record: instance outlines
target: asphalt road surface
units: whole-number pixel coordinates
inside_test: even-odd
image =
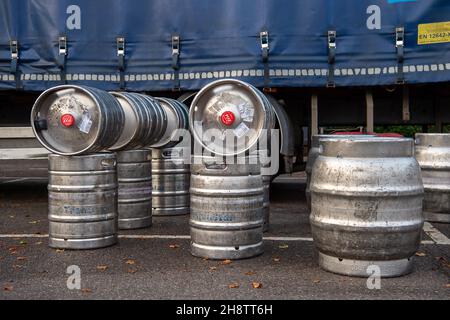
[[[271,229],[265,236],[265,253],[259,257],[227,263],[197,258],[190,255],[188,217],[154,217],[154,225],[148,229],[120,232],[119,244],[109,248],[84,251],[57,250],[48,248],[47,195],[45,182],[10,182],[4,181],[0,183],[0,299],[450,299],[450,225],[434,223],[428,226],[423,235],[423,243],[417,256],[413,273],[403,277],[381,280],[381,289],[367,289],[367,279],[346,277],[326,272],[317,267],[317,254],[312,241],[304,195],[304,176],[297,175],[292,177],[286,176],[273,182],[271,197]],[[74,265],[81,269],[81,289],[69,289],[67,268]],[[260,289],[252,287],[254,282],[259,284]]]

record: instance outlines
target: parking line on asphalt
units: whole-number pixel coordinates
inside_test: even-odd
[[[449,239],[432,225],[431,223],[425,221],[423,229],[426,234],[437,244],[444,245],[450,245],[450,239]]]
[[[151,239],[180,239],[189,240],[191,236],[187,235],[119,235],[118,238],[121,239],[138,239],[142,240]],[[272,237],[263,237],[263,240],[267,241],[284,242],[290,242],[288,241],[297,242],[312,242],[314,239],[307,237]],[[37,238],[47,238],[49,234],[0,234],[0,239],[4,239]],[[450,245],[450,240],[438,231],[437,231],[441,236],[440,240],[434,239],[429,233],[429,235],[434,241],[429,240],[425,240],[421,241],[421,245],[439,244],[437,245]],[[435,233],[433,237],[436,237],[436,231],[432,231]],[[432,230],[435,228],[431,226]],[[448,240],[444,240],[444,238]]]

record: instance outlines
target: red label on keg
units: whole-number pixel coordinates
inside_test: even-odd
[[[65,114],[61,116],[61,124],[66,127],[70,127],[74,124],[75,120],[74,116],[70,114]]]
[[[235,119],[235,115],[230,111],[224,111],[226,112],[222,113],[221,118],[222,123],[228,126],[232,125],[234,123]]]

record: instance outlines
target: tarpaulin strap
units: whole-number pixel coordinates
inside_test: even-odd
[[[395,39],[396,43],[397,59],[397,84],[404,84],[405,82],[403,70],[404,58],[404,29],[403,27],[399,27],[397,28],[396,29],[396,34]]]
[[[117,45],[118,66],[119,72],[119,83],[120,89],[125,89],[125,74],[124,76],[125,68],[125,38],[123,37],[117,37],[116,41]]]
[[[21,81],[20,72],[18,67],[19,53],[19,45],[17,40],[10,40],[10,47],[11,61],[10,72],[15,75],[16,89],[20,89],[21,87]]]
[[[174,79],[174,85],[173,90],[177,90],[176,91],[180,90],[180,86],[179,73],[180,65],[179,61],[180,53],[180,36],[178,35],[173,35],[172,38],[172,68],[174,71],[174,76],[173,81]]]
[[[262,53],[262,61],[264,65],[264,88],[270,87],[269,86],[269,63],[268,65],[269,57],[269,49],[270,51],[269,42],[269,35],[268,31],[263,31],[261,32],[260,33],[260,42]]]
[[[328,31],[328,63],[329,67],[328,72],[328,76],[327,87],[335,87],[334,74],[335,67],[336,47],[336,31]]]
[[[58,39],[59,54],[58,58],[58,62],[59,64],[61,81],[64,83],[67,83],[66,76],[66,60],[68,51],[67,46],[67,37],[65,36],[60,36]]]

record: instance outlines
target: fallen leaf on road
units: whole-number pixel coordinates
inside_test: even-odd
[[[3,288],[4,291],[13,291],[13,286],[11,285],[5,285]]]
[[[256,282],[252,282],[252,287],[256,289],[259,289],[263,287],[262,284],[263,283]]]
[[[280,262],[280,258],[273,258],[273,261],[276,262]]]
[[[92,289],[88,288],[85,288],[81,289],[81,290],[83,294],[88,294],[92,293]]]
[[[250,275],[248,276],[253,275],[254,275],[257,273],[253,271],[248,271],[244,273],[246,274],[244,275]]]
[[[8,249],[11,254],[16,254],[17,252],[17,248],[15,247],[12,247],[8,248]]]
[[[234,288],[239,288],[239,284],[237,283],[232,283],[227,286],[231,289]]]
[[[108,268],[108,266],[104,265],[97,265],[97,270],[102,271],[106,271]]]
[[[137,272],[138,270],[135,268],[131,269],[129,269],[128,268],[127,273],[133,274]]]
[[[57,253],[61,253],[65,252],[65,249],[56,249],[55,252]]]
[[[134,265],[135,264],[135,260],[129,259],[124,262],[129,265]]]
[[[41,221],[39,220],[32,220],[34,221],[29,221],[30,224],[37,224]]]
[[[223,265],[228,265],[232,263],[232,261],[228,259],[224,260],[222,262]]]
[[[22,239],[19,243],[22,245],[26,245],[27,243],[27,241],[23,240]]]
[[[202,258],[203,261],[208,261],[210,259],[208,258]]]
[[[446,288],[450,288],[450,284],[446,284],[445,286]]]
[[[171,244],[170,243],[169,248],[174,249],[181,247],[177,244]]]
[[[422,252],[416,252],[415,255],[419,257],[423,257],[427,255],[426,254]]]
[[[287,244],[283,244],[278,246],[280,247],[278,248],[283,249],[287,249],[289,246]]]
[[[16,258],[18,261],[22,261],[27,259],[27,257],[18,257]]]
[[[39,245],[40,245],[44,242],[41,241],[39,241],[34,244]]]
[[[321,280],[319,279],[315,279],[314,278],[313,283],[320,283]]]
[[[10,215],[9,218],[15,218],[15,216],[14,215]]]
[[[210,266],[212,267],[209,267],[209,270],[213,271],[217,269],[218,268],[214,266]]]

